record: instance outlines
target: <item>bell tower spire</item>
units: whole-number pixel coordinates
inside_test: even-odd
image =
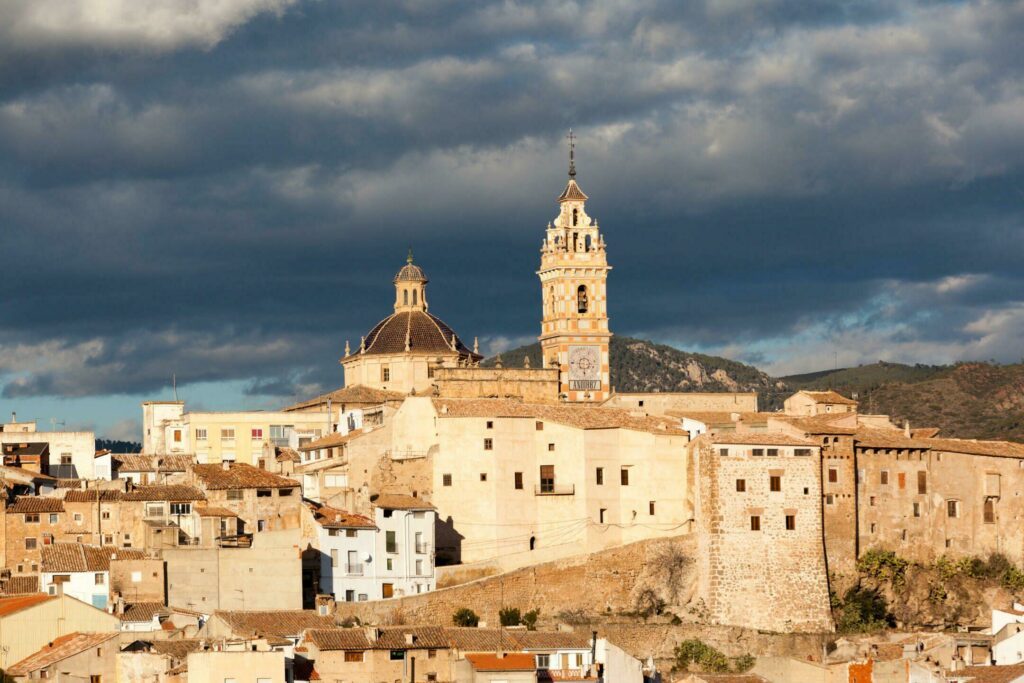
[[[611,268],[607,262],[605,243],[597,222],[586,213],[585,203],[589,199],[576,182],[575,151],[576,135],[570,130],[567,138],[569,142],[569,181],[558,199],[559,213],[548,226],[541,250],[541,265],[537,273],[541,281],[543,312],[540,340],[542,347],[544,368],[559,368],[560,395],[567,401],[598,401],[606,399],[610,394],[609,348],[610,338],[606,287],[607,275]]]

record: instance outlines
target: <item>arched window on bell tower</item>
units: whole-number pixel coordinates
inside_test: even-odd
[[[573,207],[572,212],[572,224],[575,228],[578,224],[578,209]]]
[[[578,313],[586,313],[588,310],[588,297],[586,285],[579,285],[577,292],[577,307]]]
[[[408,305],[409,303],[409,293],[407,289],[403,291],[403,305]]]
[[[415,306],[417,305],[417,290],[414,289],[412,293],[412,305]]]

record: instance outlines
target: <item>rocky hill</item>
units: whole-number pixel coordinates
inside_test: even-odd
[[[833,389],[860,401],[862,412],[890,414],[898,424],[908,418],[913,425],[939,427],[944,436],[966,438],[1024,440],[1024,364],[962,363],[951,365],[910,365],[882,362],[855,367],[774,378],[752,366],[720,357],[688,352],[648,341],[614,335],[610,346],[611,383],[619,392],[656,392],[753,391],[758,393],[761,410],[779,410],[786,396],[800,389]],[[540,344],[532,344],[501,353],[502,362],[508,367],[521,367],[528,355],[532,367],[542,366]],[[483,365],[493,365],[496,359],[490,357]]]
[[[832,388],[848,396],[856,395],[862,412],[890,414],[898,424],[908,418],[912,425],[940,427],[942,435],[964,438],[1024,440],[1024,364],[961,363],[948,366],[904,365],[880,362],[865,366],[779,378],[792,390]]]
[[[786,386],[755,367],[724,358],[679,350],[672,347],[642,340],[619,336],[613,336],[610,347],[611,383],[617,392],[697,392],[748,391],[757,392],[762,409],[771,410],[781,407],[781,402],[787,394]],[[542,367],[541,346],[537,343],[500,353],[503,365],[510,367],[521,367],[528,356],[532,367]],[[486,366],[492,366],[497,358],[489,358],[482,363]]]

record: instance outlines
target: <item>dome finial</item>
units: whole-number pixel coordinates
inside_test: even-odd
[[[569,141],[570,161],[568,174],[570,178],[574,179],[576,175],[576,170],[574,160],[574,145],[576,137],[571,128],[570,127],[567,137]]]
[[[410,247],[408,251],[407,261],[408,265],[413,263],[413,251],[411,247]]]

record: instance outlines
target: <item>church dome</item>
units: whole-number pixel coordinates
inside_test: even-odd
[[[364,354],[432,353],[450,354],[457,353],[462,357],[470,357],[477,361],[483,357],[467,348],[448,325],[438,318],[423,310],[407,310],[394,313],[377,324],[366,336]]]

